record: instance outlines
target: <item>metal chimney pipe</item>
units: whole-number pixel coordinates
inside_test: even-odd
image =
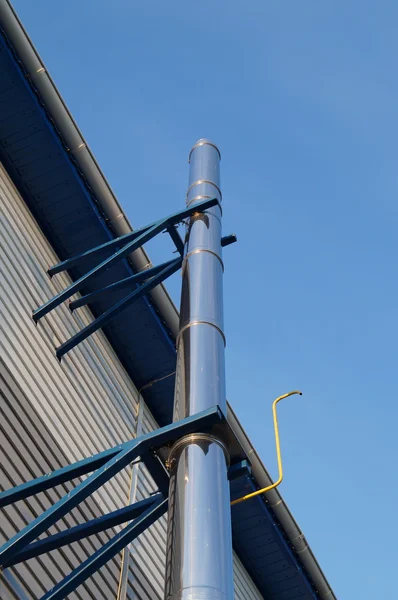
[[[227,476],[229,456],[223,441],[214,435],[196,433],[185,437],[176,442],[171,450],[169,461],[171,475],[169,499],[169,516],[166,567],[165,600],[233,600],[233,576],[229,482]],[[204,213],[194,214],[188,222],[185,243],[185,253],[182,271],[182,286],[179,333],[177,339],[177,363],[174,408],[174,422],[215,405],[219,406],[226,416],[225,364],[224,350],[222,281],[223,267],[221,248],[221,206],[217,205]],[[193,147],[189,156],[190,171],[187,206],[206,198],[216,197],[221,201],[219,170],[220,154],[216,146],[206,139],[200,139]]]

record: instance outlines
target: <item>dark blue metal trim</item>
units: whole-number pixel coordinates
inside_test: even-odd
[[[248,460],[244,459],[236,463],[230,467],[228,472],[228,476],[229,482],[239,478],[244,476],[251,475],[251,466]]]
[[[163,499],[162,495],[158,493],[146,499],[110,513],[71,528],[67,530],[30,544],[22,551],[17,554],[7,563],[3,566],[6,568],[59,548],[71,543],[134,519],[139,516],[156,502]]]
[[[244,503],[234,506],[235,511],[239,507],[241,507],[246,504],[250,506],[249,502],[252,502],[261,508],[260,509],[266,516],[278,541],[278,546],[281,550],[287,561],[295,567],[300,574],[304,586],[305,594],[305,599],[310,597],[315,600],[319,597],[316,591],[315,591],[306,571],[300,563],[299,555],[295,552],[293,547],[289,543],[285,536],[281,527],[274,515],[271,507],[264,501],[262,496],[256,496]],[[258,489],[252,477],[247,475],[246,480],[250,490],[255,491]],[[249,564],[245,567],[250,569]]]
[[[157,501],[138,518],[128,525],[118,534],[108,542],[93,555],[84,562],[68,576],[51,590],[43,596],[41,600],[62,600],[66,597],[89,577],[104,565],[108,561],[151,525],[167,511],[168,503],[168,499],[161,501]]]
[[[303,581],[309,593],[314,600],[317,600],[319,597],[314,588],[309,578],[307,572],[303,568],[299,560],[299,556],[288,542],[279,525],[271,511],[272,519],[272,523],[277,536],[280,539],[282,548],[283,548],[285,553],[289,558],[295,565],[297,569],[300,573]],[[266,504],[263,501],[261,504],[264,509],[269,511],[270,510]]]
[[[182,263],[182,257],[179,257],[166,267],[159,273],[146,282],[105,312],[99,317],[93,321],[79,332],[73,336],[66,342],[56,349],[56,355],[59,360],[68,352],[96,331],[105,325],[114,317],[119,314],[135,301],[144,296],[151,290],[162,282],[180,268]]]

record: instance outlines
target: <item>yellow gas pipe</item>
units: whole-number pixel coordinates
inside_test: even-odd
[[[263,494],[275,488],[282,482],[283,478],[283,471],[281,454],[280,447],[280,442],[278,424],[276,406],[281,400],[290,396],[298,394],[298,395],[302,395],[302,391],[294,390],[275,399],[272,406],[274,426],[277,458],[279,474],[279,477],[277,481],[271,485],[246,495],[231,502],[231,506],[240,503],[258,495]]]

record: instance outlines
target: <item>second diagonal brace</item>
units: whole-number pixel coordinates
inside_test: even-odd
[[[170,263],[159,273],[118,302],[117,304],[106,311],[100,316],[63,344],[56,349],[56,355],[59,360],[68,352],[96,331],[102,327],[118,314],[139,298],[145,295],[151,290],[158,285],[168,277],[180,269],[182,262],[182,258],[180,257]]]
[[[156,502],[164,498],[160,493],[155,495],[102,516],[94,519],[38,541],[32,543],[9,560],[9,562],[3,565],[6,568],[59,548],[97,533],[139,517],[143,512],[149,508]]]

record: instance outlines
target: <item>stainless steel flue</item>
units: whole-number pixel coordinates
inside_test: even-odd
[[[233,600],[232,546],[231,538],[230,497],[227,474],[228,466],[228,452],[221,439],[213,435],[198,433],[181,438],[172,449],[169,460],[171,470],[165,600]],[[223,266],[221,248],[221,207],[217,205],[204,213],[193,214],[187,225],[183,271],[179,334],[177,340],[177,363],[174,408],[174,422],[217,404],[226,415],[226,406],[222,284]],[[206,139],[200,139],[190,152],[190,173],[187,201],[188,206],[203,199],[217,197],[221,204],[219,168],[220,154],[216,146]]]

